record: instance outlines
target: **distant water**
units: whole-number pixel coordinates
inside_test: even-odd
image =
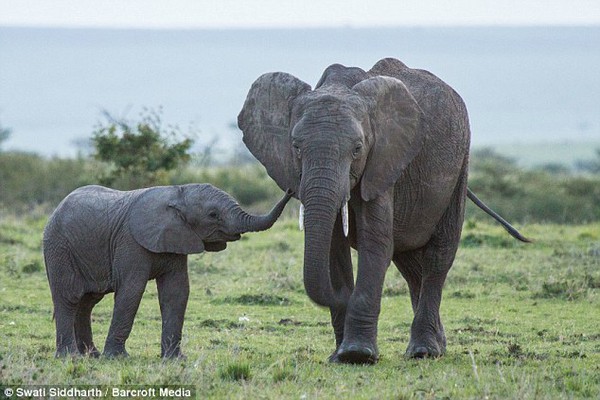
[[[562,28],[493,28],[314,29],[310,30],[210,30],[172,31],[0,28],[0,123],[14,131],[6,147],[39,152],[48,155],[75,155],[74,140],[89,137],[103,109],[119,116],[137,117],[142,107],[164,107],[163,119],[186,130],[191,123],[201,132],[198,142],[204,145],[217,136],[219,147],[230,149],[241,144],[241,134],[232,127],[251,84],[262,72],[286,71],[313,85],[327,66],[335,62],[368,69],[379,59],[390,56],[398,58],[410,66],[429,70],[453,86],[465,100],[470,113],[474,145],[493,145],[549,143],[578,143],[600,139],[600,27]]]

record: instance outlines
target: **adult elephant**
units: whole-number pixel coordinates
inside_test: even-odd
[[[57,356],[80,353],[95,356],[100,355],[93,342],[91,326],[91,309],[108,293],[115,292],[114,310],[104,349],[105,356],[126,356],[125,343],[131,331],[137,310],[148,280],[156,279],[162,322],[161,356],[166,358],[181,357],[180,346],[183,322],[189,293],[187,254],[225,250],[227,242],[238,240],[241,233],[266,230],[276,221],[291,196],[289,191],[267,215],[257,216],[246,213],[230,195],[209,184],[189,184],[191,185],[157,187],[123,192],[99,186],[88,186],[75,190],[64,199],[51,216],[44,231],[43,250],[54,307]]]
[[[378,358],[376,334],[384,276],[392,260],[408,283],[414,314],[409,345],[406,354],[410,357],[439,356],[445,352],[446,340],[439,312],[443,284],[454,259],[459,242],[464,214],[469,154],[470,134],[467,110],[460,96],[449,86],[429,72],[410,68],[396,59],[379,60],[370,71],[334,64],[326,69],[315,89],[290,74],[278,72],[263,74],[252,85],[238,120],[245,144],[281,188],[292,188],[301,202],[301,219],[305,229],[304,284],[309,297],[317,304],[329,307],[336,340],[336,349],[330,357],[331,362],[360,363],[375,363]],[[355,285],[350,252],[351,246],[358,250],[358,267]],[[514,237],[520,235],[505,222],[501,220]]]

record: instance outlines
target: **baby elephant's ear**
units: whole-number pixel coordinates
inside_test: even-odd
[[[138,244],[150,251],[156,253],[192,254],[201,253],[205,250],[202,238],[198,237],[186,220],[185,215],[185,206],[183,200],[183,188],[176,186],[160,187],[147,189],[138,196],[131,205],[129,223],[130,232]]]

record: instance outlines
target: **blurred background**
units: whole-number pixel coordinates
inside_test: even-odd
[[[4,213],[51,209],[71,190],[83,184],[100,183],[123,189],[159,184],[209,181],[234,194],[244,205],[260,209],[272,203],[280,192],[244,147],[235,122],[251,83],[264,72],[286,71],[314,86],[325,68],[334,62],[367,70],[382,57],[396,57],[411,67],[429,70],[451,85],[464,99],[469,110],[472,132],[471,188],[507,218],[518,221],[588,222],[600,219],[600,47],[600,3],[596,1],[504,1],[458,0],[442,5],[433,0],[393,2],[385,1],[325,0],[309,7],[303,2],[265,0],[235,1],[116,1],[27,0],[0,2],[0,204]],[[156,158],[152,165],[122,159],[123,152],[148,160],[150,151]],[[119,142],[126,134],[146,136],[146,144]],[[468,218],[478,218],[481,214],[469,211]]]

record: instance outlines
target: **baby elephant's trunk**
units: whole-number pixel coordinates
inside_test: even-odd
[[[239,208],[239,212],[236,218],[237,227],[234,229],[239,233],[263,231],[269,229],[279,217],[293,193],[292,191],[288,189],[284,196],[272,209],[268,214],[258,216],[250,214]]]

